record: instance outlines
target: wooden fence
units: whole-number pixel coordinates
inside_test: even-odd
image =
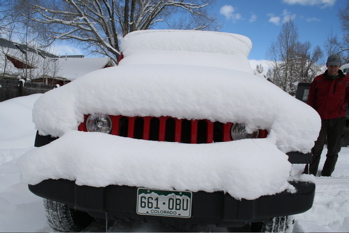
[[[6,100],[17,97],[21,96],[25,96],[38,93],[44,93],[56,87],[53,85],[48,85],[40,83],[33,83],[15,79],[10,79],[0,78],[0,102]]]

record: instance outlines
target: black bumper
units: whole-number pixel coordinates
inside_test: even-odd
[[[292,183],[297,189],[297,193],[284,192],[269,196],[263,196],[254,200],[236,200],[227,193],[219,192],[210,193],[204,192],[193,192],[192,205],[192,217],[187,219],[183,219],[164,217],[145,216],[136,214],[137,194],[137,187],[119,186],[112,185],[102,188],[98,188],[86,186],[78,186],[73,181],[63,180],[46,180],[36,185],[29,185],[29,189],[35,194],[44,198],[64,203],[74,208],[87,212],[96,217],[120,218],[151,219],[166,222],[198,223],[205,224],[214,224],[220,226],[227,226],[242,225],[248,222],[258,222],[269,219],[276,216],[284,216],[296,214],[304,212],[308,210],[312,207],[315,191],[315,184],[302,182]]]

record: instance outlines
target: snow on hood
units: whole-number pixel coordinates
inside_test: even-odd
[[[114,184],[164,189],[216,191],[220,190],[228,192],[234,197],[251,199],[264,195],[273,194],[289,188],[287,181],[291,166],[285,153],[291,151],[310,152],[320,128],[320,117],[312,108],[284,92],[273,84],[260,77],[253,75],[250,69],[241,69],[247,61],[247,55],[251,46],[249,40],[241,36],[222,34],[213,32],[209,33],[179,31],[171,36],[164,38],[167,31],[159,33],[152,31],[144,33],[145,37],[141,37],[139,32],[129,34],[126,38],[131,43],[124,42],[125,57],[118,67],[108,68],[90,73],[64,86],[48,92],[39,98],[33,109],[33,120],[40,133],[60,137],[56,141],[25,154],[19,162],[25,181],[34,184],[49,178],[57,179],[62,178],[73,180],[79,185],[102,186]],[[181,119],[205,119],[222,122],[243,123],[247,126],[247,130],[266,129],[269,133],[267,139],[250,139],[212,144],[187,144],[145,141],[97,133],[89,133],[77,132],[77,128],[84,118],[84,114],[103,113],[114,115],[135,116],[168,116]],[[201,51],[194,45],[198,38],[201,46],[206,48]],[[201,35],[194,40],[190,42],[187,35]],[[166,54],[162,51],[171,48],[177,51],[168,51],[167,58],[162,60]],[[138,35],[144,45],[136,45]],[[171,46],[167,47],[162,44],[171,42]],[[211,42],[204,45],[206,37]],[[225,44],[227,51],[220,50]],[[180,41],[181,37],[185,38],[181,45]],[[198,58],[201,62],[191,61]],[[158,43],[159,49],[153,48]],[[229,48],[237,43],[234,49]],[[235,63],[242,67],[236,68]]]
[[[309,152],[317,137],[320,124],[320,119],[317,113],[310,107],[286,93],[271,83],[259,77],[243,72],[225,69],[209,67],[194,67],[182,65],[164,65],[160,66],[152,65],[127,65],[113,68],[109,68],[91,73],[69,84],[46,93],[34,104],[33,119],[37,129],[43,134],[49,134],[53,136],[61,136],[68,131],[77,130],[79,123],[83,121],[84,114],[95,113],[105,113],[114,115],[137,116],[169,116],[177,118],[194,119],[208,119],[212,121],[245,123],[249,130],[264,129],[269,131],[268,138],[276,144],[279,149],[285,152],[292,151]]]
[[[18,161],[25,182],[35,184],[47,178],[75,180],[77,185],[87,185],[97,187],[103,187],[112,184],[170,190],[174,189],[179,190],[202,191],[210,192],[219,191],[227,192],[235,198],[255,199],[263,195],[278,193],[288,188],[292,190],[292,186],[287,183],[291,165],[287,160],[287,156],[278,150],[275,146],[264,139],[244,140],[233,142],[197,145],[165,142],[145,141],[98,133],[89,133],[73,131],[66,134],[61,138],[46,146],[38,148],[28,153]]]

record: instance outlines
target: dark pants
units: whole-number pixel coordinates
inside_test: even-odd
[[[322,124],[320,132],[317,140],[312,150],[313,157],[312,158],[312,162],[309,168],[309,173],[315,176],[317,172],[321,156],[322,151],[327,137],[327,147],[328,151],[327,152],[326,159],[321,175],[324,176],[331,176],[331,175],[335,168],[336,163],[338,158],[338,154],[341,148],[340,141],[345,124],[345,117],[341,117],[343,118],[339,118],[327,120],[322,120]],[[305,169],[305,173],[308,173],[308,164]]]

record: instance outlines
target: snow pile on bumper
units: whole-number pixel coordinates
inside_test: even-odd
[[[97,187],[102,187],[115,184],[117,185],[138,186],[158,189],[175,190],[204,191],[208,192],[223,191],[238,199],[254,199],[264,195],[269,195],[281,192],[291,187],[287,181],[291,167],[286,155],[278,150],[275,146],[266,139],[256,139],[231,142],[208,144],[185,144],[165,142],[146,141],[115,136],[99,133],[88,133],[72,131],[48,145],[34,149],[23,156],[18,163],[22,173],[23,180],[30,184],[36,184],[46,179],[61,179],[75,180],[76,184]]]

